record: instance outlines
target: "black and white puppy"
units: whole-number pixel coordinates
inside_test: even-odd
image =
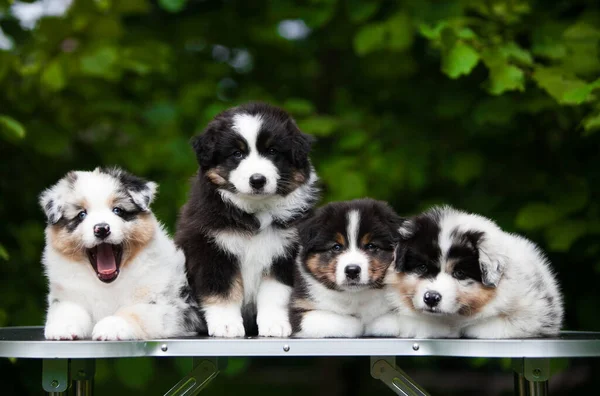
[[[222,112],[210,122],[204,132],[192,141],[199,165],[197,177],[193,178],[189,200],[181,210],[175,242],[185,251],[190,281],[201,306],[210,336],[237,337],[257,333],[262,336],[286,337],[291,333],[287,310],[293,277],[293,267],[298,241],[296,223],[308,214],[318,199],[317,178],[309,159],[312,138],[301,132],[292,118],[281,109],[263,103],[251,103]]]
[[[399,230],[401,239],[397,249],[395,266],[391,268],[386,281],[389,285],[389,300],[399,312],[399,337],[454,337],[463,336],[477,338],[514,338],[556,335],[560,329],[563,316],[563,299],[549,263],[540,250],[530,241],[520,236],[503,232],[493,221],[478,215],[462,212],[446,206],[434,208],[405,222]]]
[[[196,333],[200,323],[200,314],[186,279],[184,254],[175,245],[152,213],[149,206],[158,186],[121,170],[96,168],[93,172],[71,171],[56,184],[41,194],[40,203],[47,217],[46,244],[42,260],[49,283],[48,309],[45,331],[46,339],[61,340],[83,339],[91,337],[96,340],[117,340],[159,338],[192,335]]]
[[[402,220],[386,203],[369,199],[331,203],[319,209],[315,215],[300,225],[301,248],[297,261],[294,288],[290,306],[290,317],[295,337],[358,337],[364,335],[383,335],[381,325],[388,326],[387,320],[381,324],[380,319],[391,312],[390,306],[386,304],[384,292],[384,277],[393,260],[394,249],[399,237],[397,232]]]

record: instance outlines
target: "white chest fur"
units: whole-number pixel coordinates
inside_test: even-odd
[[[279,229],[269,225],[256,234],[249,235],[233,231],[225,231],[219,232],[214,235],[214,239],[220,248],[236,257],[238,260],[244,289],[244,299],[247,304],[255,299],[258,288],[264,275],[269,273],[273,259],[285,255],[289,247],[293,244],[296,239],[297,233],[295,229]]]

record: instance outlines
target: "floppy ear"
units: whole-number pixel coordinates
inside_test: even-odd
[[[60,186],[57,184],[47,189],[42,192],[39,197],[39,202],[46,216],[48,224],[55,224],[61,219],[62,215],[62,208],[60,204],[61,200]]]
[[[486,233],[478,233],[479,237],[475,240],[471,241],[478,250],[479,258],[479,262],[482,275],[482,282],[485,286],[492,287],[497,287],[506,267],[507,257],[503,254],[503,250],[502,246],[496,238],[490,237],[490,235]]]
[[[313,136],[303,133],[299,128],[294,120],[290,119],[287,124],[287,129],[293,135],[292,142],[292,159],[295,164],[300,167],[305,167],[307,164],[308,160],[307,160],[313,144],[316,140]]]
[[[75,171],[69,172],[55,184],[41,193],[39,197],[39,202],[47,218],[48,224],[56,224],[61,218],[63,214],[61,209],[63,209],[61,204],[68,189],[72,188],[78,177]]]
[[[128,189],[127,192],[130,196],[135,204],[143,211],[149,210],[150,204],[154,200],[158,187],[157,183],[149,181],[144,183],[140,189]]]

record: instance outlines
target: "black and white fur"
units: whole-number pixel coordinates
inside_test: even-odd
[[[386,315],[392,312],[385,300],[384,291],[384,276],[393,259],[394,249],[399,237],[397,230],[402,220],[386,203],[369,199],[351,201],[331,203],[319,209],[315,215],[300,226],[301,250],[297,260],[294,289],[290,305],[290,317],[295,337],[357,337],[365,335],[382,335],[382,326],[388,327]]]
[[[535,244],[520,236],[504,232],[492,221],[479,215],[467,213],[446,206],[434,208],[405,222],[399,230],[401,238],[396,254],[395,265],[388,274],[388,298],[399,313],[399,337],[455,337],[462,336],[476,338],[515,338],[557,335],[561,327],[563,315],[563,301],[559,288],[548,261]]]
[[[309,160],[312,138],[301,132],[292,118],[281,109],[263,103],[251,103],[225,111],[212,120],[203,133],[192,140],[199,165],[198,175],[193,179],[189,200],[181,210],[175,242],[185,250],[190,281],[204,314],[210,336],[240,337],[246,334],[279,337],[289,336],[291,332],[287,309],[292,284],[294,259],[297,253],[297,230],[295,224],[309,213],[318,198],[317,177]]]
[[[46,242],[42,262],[49,282],[48,309],[44,337],[54,340],[66,340],[92,338],[96,340],[117,340],[158,338],[193,335],[200,324],[200,318],[196,303],[191,296],[186,277],[184,254],[175,245],[152,213],[149,206],[153,199],[157,188],[155,183],[146,181],[116,168],[110,169],[97,168],[93,171],[72,171],[40,195],[40,203],[47,217]],[[101,260],[108,264],[102,267]]]

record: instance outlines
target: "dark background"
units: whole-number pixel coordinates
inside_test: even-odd
[[[600,132],[600,4],[594,0],[437,0],[406,1],[308,0],[304,1],[178,0],[79,0],[60,16],[28,17],[41,3],[0,1],[0,326],[43,324],[46,288],[40,263],[44,221],[36,196],[69,170],[116,164],[160,183],[160,193],[153,209],[172,232],[179,207],[183,204],[196,163],[188,141],[220,110],[251,100],[264,100],[284,107],[294,115],[302,129],[318,138],[312,157],[325,186],[324,202],[368,196],[390,201],[400,214],[416,213],[435,203],[447,203],[494,218],[505,229],[526,235],[542,247],[552,260],[566,297],[566,329],[599,331],[600,232],[599,173]],[[368,375],[369,359],[259,359],[231,359],[229,369],[205,392],[212,393],[353,395],[390,392]],[[510,363],[505,359],[400,359],[399,364],[434,394],[500,394],[511,391]],[[125,359],[98,361],[97,383],[100,394],[162,394],[188,369],[188,359]],[[600,386],[598,365],[587,359],[554,361],[555,378],[551,384],[556,394],[589,393]],[[26,395],[40,393],[39,361],[1,359],[2,394]],[[47,0],[46,14],[70,1]]]

